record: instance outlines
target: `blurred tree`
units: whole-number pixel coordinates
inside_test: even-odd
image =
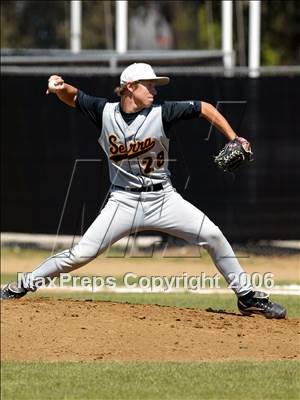
[[[197,16],[197,10],[200,2],[194,1],[177,1],[173,1],[171,5],[169,1],[168,4],[170,8],[171,20],[171,24],[174,34],[174,45],[176,49],[198,49],[197,36],[198,29]]]
[[[112,49],[114,41],[113,38],[113,18],[115,5],[115,1],[88,1],[86,0],[82,2],[82,49],[103,49],[108,48]]]
[[[1,1],[1,48],[62,48],[69,47],[69,1],[13,1]]]
[[[58,0],[21,1],[3,0],[1,4],[1,48],[69,48],[70,42],[70,1]],[[164,20],[169,30],[169,35],[172,39],[173,49],[196,49],[221,48],[221,1],[197,0],[169,0],[159,1],[129,0],[128,5],[129,19],[137,13],[137,9],[146,8],[155,4],[161,21]],[[262,0],[262,21],[261,25],[262,39],[262,65],[287,64],[300,64],[300,0]],[[115,0],[86,1],[82,1],[82,48],[89,49],[113,48],[114,42],[114,30]],[[248,43],[248,1],[234,2],[235,49],[239,52],[237,58],[240,64],[244,64]],[[141,27],[140,35],[147,36]],[[243,19],[243,25],[239,24]]]
[[[197,36],[198,48],[203,49],[214,49],[221,48],[221,23],[220,25],[221,17],[221,12],[220,3],[216,2],[205,1],[200,4],[197,11],[197,16],[198,24],[197,22],[198,29]]]
[[[267,65],[277,65],[300,64],[300,4],[299,0],[289,0],[283,1],[277,0],[262,1],[262,64]]]

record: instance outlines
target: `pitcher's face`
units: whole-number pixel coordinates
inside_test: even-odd
[[[142,106],[145,108],[151,107],[152,103],[153,105],[154,98],[157,94],[157,93],[154,82],[150,80],[140,80],[142,81],[135,82],[133,87],[132,90],[132,94],[135,102],[138,106]]]

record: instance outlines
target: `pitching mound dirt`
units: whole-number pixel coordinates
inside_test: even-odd
[[[7,361],[155,361],[256,360],[300,359],[299,347],[300,319],[268,320],[260,316],[246,317],[233,313],[221,313],[198,310],[148,305],[135,305],[106,302],[41,299],[33,300],[7,301],[2,303],[1,322],[1,359]]]

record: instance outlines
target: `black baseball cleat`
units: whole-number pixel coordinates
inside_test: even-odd
[[[15,282],[7,284],[4,288],[1,288],[0,296],[0,300],[9,300],[18,299],[24,296],[28,291],[28,290],[22,287],[18,287],[16,282]]]
[[[264,316],[267,318],[273,318],[278,319],[285,318],[286,314],[286,309],[279,304],[269,301],[269,295],[263,292],[255,291],[256,292],[251,292],[244,296],[238,297],[238,307],[240,312],[244,315],[259,314]]]

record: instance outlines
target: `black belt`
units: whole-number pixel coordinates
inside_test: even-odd
[[[158,191],[163,189],[163,185],[160,183],[152,185],[148,186],[145,186],[137,188],[122,187],[117,185],[113,185],[113,188],[116,189],[132,192],[145,192]]]

